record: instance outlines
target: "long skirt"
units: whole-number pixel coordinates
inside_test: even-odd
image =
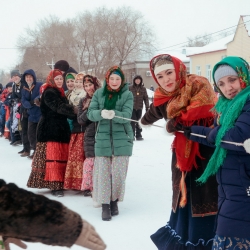
[[[38,142],[36,146],[36,151],[32,163],[32,170],[28,180],[27,186],[33,188],[47,188],[53,190],[59,190],[63,189],[64,178],[65,172],[68,156],[68,143],[50,142]]]
[[[212,250],[249,250],[250,248],[250,237],[248,238],[229,237],[220,236],[216,235],[214,239],[213,246]]]
[[[4,135],[5,139],[10,139],[10,132],[6,124],[5,123],[4,130]],[[5,106],[5,112],[6,110],[5,117],[5,118],[6,123],[9,119],[10,115],[10,110],[8,106]]]
[[[93,180],[93,175],[94,159],[96,158],[92,157],[87,157],[89,158],[86,158],[83,164],[83,174],[82,181],[81,190],[88,190],[92,191],[93,189],[93,183],[92,178]]]
[[[170,217],[170,219],[166,226],[160,228],[157,232],[150,236],[155,245],[161,250],[212,250],[213,240],[215,235],[214,230],[216,215],[212,215],[201,217],[192,217],[192,212],[190,198],[190,192],[191,191],[187,190],[187,203],[184,208],[178,207],[175,213],[172,210]]]
[[[66,168],[64,183],[64,189],[68,189],[81,190],[83,171],[83,163],[85,159],[84,151],[83,147],[84,133],[73,133],[75,134],[71,134],[71,137],[69,147],[69,156]]]
[[[118,199],[119,201],[123,201],[125,192],[125,183],[127,172],[129,160],[129,156],[114,156],[110,157],[95,157],[93,173],[93,201],[98,204],[109,204],[111,200],[114,201]]]

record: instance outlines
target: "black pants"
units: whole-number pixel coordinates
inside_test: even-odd
[[[30,143],[28,137],[28,117],[24,117],[22,113],[21,124],[22,129],[21,133],[22,137],[23,148],[25,152],[30,152]]]
[[[141,136],[142,129],[139,125],[139,124],[135,122],[131,122],[131,124],[133,131],[135,137],[138,138],[142,137],[142,134]],[[132,120],[136,120],[139,121],[142,115],[142,109],[138,109],[138,110],[133,109],[132,117],[131,118]]]
[[[36,136],[36,132],[38,123],[30,122],[29,120],[28,125],[28,137],[30,144],[30,149],[36,150],[36,143],[37,141]]]

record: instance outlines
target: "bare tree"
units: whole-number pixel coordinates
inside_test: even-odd
[[[202,35],[197,35],[194,37],[188,37],[188,42],[187,46],[190,47],[201,47],[206,45],[210,43],[211,41],[212,43],[212,35],[210,34],[205,33]]]
[[[116,64],[121,66],[126,62],[132,61],[144,54],[150,54],[153,49],[153,34],[147,23],[144,19],[141,13],[133,10],[129,7],[124,7],[116,9],[109,9],[102,7],[93,12],[85,11],[72,20],[60,21],[55,15],[40,21],[35,29],[27,29],[26,34],[19,39],[19,48],[23,55],[20,67],[23,71],[28,68],[33,68],[40,78],[48,73],[47,61],[64,59],[70,62],[70,65],[79,70],[83,71],[102,77],[107,68]]]

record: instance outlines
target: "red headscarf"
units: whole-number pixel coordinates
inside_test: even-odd
[[[55,69],[55,70],[50,71],[49,75],[47,76],[46,83],[41,86],[40,91],[41,93],[45,92],[43,91],[49,87],[57,88],[60,91],[61,95],[61,96],[65,96],[65,94],[63,88],[58,88],[55,83],[54,80],[54,78],[60,75],[63,76],[63,74],[59,69]]]

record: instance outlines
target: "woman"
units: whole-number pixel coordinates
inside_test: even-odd
[[[84,141],[83,146],[86,159],[84,160],[83,167],[83,174],[81,190],[83,190],[83,196],[90,196],[93,189],[93,185],[92,180],[95,155],[94,151],[95,137],[96,130],[97,126],[97,122],[92,122],[87,118],[87,114],[88,108],[94,93],[101,86],[99,81],[96,77],[89,75],[85,75],[83,79],[83,87],[87,94],[84,98],[80,100],[77,117],[78,123],[86,127],[84,137]]]
[[[28,181],[27,186],[33,188],[47,188],[52,190],[52,194],[59,197],[63,196],[63,188],[65,172],[68,156],[68,150],[70,138],[70,129],[66,118],[73,118],[75,115],[74,107],[68,104],[67,98],[65,96],[63,88],[63,73],[59,70],[52,70],[47,77],[46,83],[42,85],[41,89],[42,93],[40,107],[42,115],[37,128],[37,147],[32,164],[32,170]]]
[[[124,83],[124,75],[121,69],[117,66],[114,66],[108,70],[105,76],[104,86],[96,91],[89,106],[87,115],[88,119],[94,122],[99,122],[95,138],[95,157],[93,175],[93,200],[98,204],[102,204],[102,220],[107,221],[111,220],[111,216],[119,215],[117,201],[123,201],[125,190],[125,182],[129,160],[129,156],[132,156],[133,138],[133,132],[130,123],[127,119],[131,118],[133,107],[133,95],[128,89],[128,84]]]
[[[76,114],[72,120],[72,127],[69,148],[69,155],[67,164],[66,169],[64,183],[64,189],[81,190],[82,179],[83,165],[85,158],[83,147],[84,134],[85,130],[85,126],[80,125],[77,120],[77,116]],[[69,103],[73,105],[76,111],[78,109],[78,105],[81,98],[85,95],[85,91],[83,88],[83,80],[84,74],[82,73],[78,73],[75,78],[74,88],[72,92],[68,96]]]
[[[250,205],[250,156],[242,146],[236,146],[231,144],[223,143],[221,140],[241,143],[250,138],[250,90],[249,86],[250,80],[248,63],[242,58],[228,56],[216,64],[213,70],[213,79],[216,87],[220,94],[220,97],[214,109],[217,115],[214,128],[206,128],[198,126],[193,126],[185,131],[186,135],[192,140],[212,146],[216,147],[214,154],[210,160],[206,170],[198,180],[200,183],[207,183],[208,177],[216,173],[218,185],[218,192],[219,196],[218,203],[218,212],[216,230],[216,234],[213,246],[213,250],[226,249],[250,249],[250,217],[249,213]],[[190,135],[190,132],[205,135],[205,139]]]
[[[197,185],[195,180],[204,170],[209,159],[213,152],[213,149],[187,140],[183,134],[176,132],[184,126],[195,124],[202,124],[209,127],[213,122],[213,114],[209,111],[214,105],[214,94],[211,86],[207,79],[203,77],[195,75],[187,75],[185,64],[177,58],[164,53],[153,58],[150,63],[150,69],[153,77],[158,86],[154,94],[154,102],[141,120],[142,125],[149,125],[162,118],[166,119],[170,119],[166,125],[167,132],[176,134],[172,146],[172,187],[173,191],[172,202],[172,210],[169,222],[150,237],[159,249],[165,250],[184,249],[211,249],[214,235],[213,231],[215,216],[217,209],[217,195],[216,182],[215,178],[210,178],[207,184],[201,186]]]

